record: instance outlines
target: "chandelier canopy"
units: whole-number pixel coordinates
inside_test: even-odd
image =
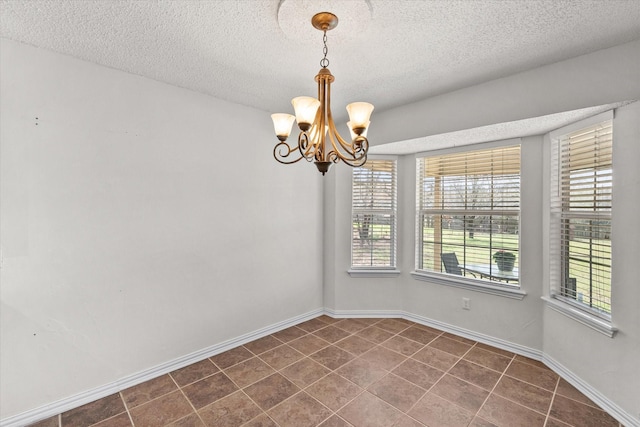
[[[338,25],[338,17],[328,12],[322,12],[313,16],[311,23],[317,29],[323,31],[324,56],[320,62],[321,68],[315,78],[318,85],[318,98],[303,96],[294,98],[292,102],[296,116],[284,113],[272,114],[275,132],[279,141],[274,148],[274,158],[282,163],[289,164],[297,162],[303,158],[310,162],[314,161],[319,171],[324,175],[332,164],[341,161],[352,167],[362,166],[366,162],[369,143],[366,136],[374,106],[366,102],[354,102],[346,106],[349,117],[348,127],[351,135],[351,142],[344,140],[337,131],[333,119],[330,106],[330,87],[335,78],[328,69],[329,61],[327,57],[327,32]],[[290,134],[295,119],[300,130],[297,145],[290,146],[286,141]]]

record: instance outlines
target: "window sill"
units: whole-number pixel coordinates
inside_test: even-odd
[[[527,294],[517,286],[513,285],[504,285],[492,284],[485,281],[476,280],[468,278],[463,278],[459,279],[440,273],[434,273],[423,271],[414,271],[410,273],[414,279],[449,286],[456,287],[473,291],[509,298],[522,300]]]
[[[394,269],[350,269],[346,272],[352,277],[364,278],[387,277],[396,277],[401,274],[400,270]]]
[[[542,298],[548,307],[559,313],[564,315],[611,338],[617,333],[618,329],[609,322],[605,320],[589,314],[577,308],[573,307],[569,304],[563,302],[552,296],[548,297],[544,295]]]

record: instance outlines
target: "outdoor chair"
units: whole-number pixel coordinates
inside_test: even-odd
[[[454,251],[451,253],[441,253],[441,259],[443,264],[445,268],[446,273],[458,275],[462,275],[462,270],[459,265],[457,257]]]

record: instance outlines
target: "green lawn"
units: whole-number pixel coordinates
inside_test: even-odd
[[[569,277],[576,279],[576,300],[610,314],[611,282],[610,241],[605,239],[592,241],[576,238],[570,244],[571,261],[569,267]],[[473,238],[469,238],[469,233],[461,230],[442,229],[441,246],[434,244],[434,228],[424,227],[423,232],[424,239],[423,250],[423,267],[430,270],[442,271],[442,266],[434,266],[435,254],[442,252],[455,252],[461,264],[494,264],[492,257],[493,253],[498,250],[512,251],[516,255],[516,266],[519,266],[519,235],[510,233],[492,233],[477,231],[473,233]],[[358,242],[357,224],[354,224],[354,266],[385,266],[389,264],[391,255],[391,236],[389,224],[370,224],[371,239],[366,242]]]
[[[516,266],[518,263],[518,248],[519,240],[517,234],[501,233],[475,232],[473,234],[473,238],[469,237],[469,233],[459,230],[443,229],[441,237],[441,247],[434,243],[434,229],[425,227],[423,231],[423,266],[434,266],[435,255],[440,252],[455,252],[460,264],[490,264],[494,263],[492,256],[498,250],[502,250],[513,252],[516,256]]]
[[[570,243],[569,251],[571,255],[569,265],[569,277],[576,279],[576,299],[596,309],[611,314],[611,252],[610,240],[601,239],[589,241],[588,239],[572,239]]]

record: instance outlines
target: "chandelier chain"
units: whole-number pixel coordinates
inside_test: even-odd
[[[324,56],[322,60],[320,62],[321,67],[323,68],[327,68],[329,64],[329,61],[327,57],[328,50],[327,43],[327,33],[325,29],[323,37],[323,45],[324,43],[323,52]]]

